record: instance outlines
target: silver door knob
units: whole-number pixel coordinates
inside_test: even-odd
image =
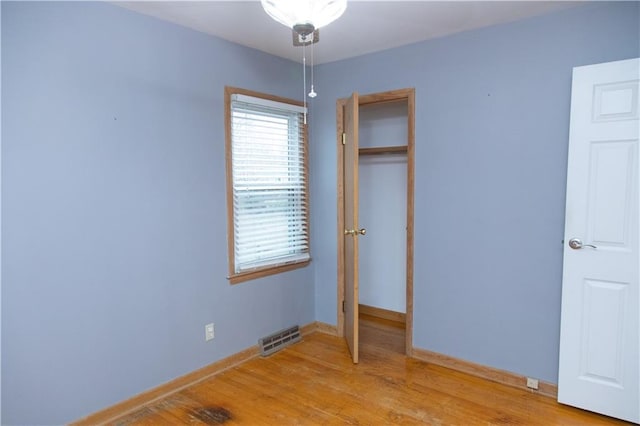
[[[581,240],[577,238],[572,238],[569,242],[569,246],[573,249],[581,249],[585,247],[590,247],[595,249],[598,248],[594,245],[588,244],[583,244]]]

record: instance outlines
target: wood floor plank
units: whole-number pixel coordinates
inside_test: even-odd
[[[119,426],[192,424],[197,425],[341,425],[394,425],[398,424],[459,425],[545,425],[624,425],[628,423],[559,404],[550,398],[403,356],[404,330],[392,324],[380,323],[377,334],[375,321],[364,320],[363,324],[360,363],[353,365],[344,340],[328,334],[316,332],[304,337],[303,341],[265,358],[255,358],[122,416],[111,423]]]

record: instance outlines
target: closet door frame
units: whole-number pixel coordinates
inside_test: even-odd
[[[358,106],[406,102],[407,106],[407,174],[406,245],[406,310],[405,339],[405,354],[411,357],[413,349],[413,269],[414,247],[414,154],[415,132],[415,89],[409,88],[359,96]],[[343,304],[345,296],[345,282],[344,275],[345,271],[344,222],[344,157],[342,141],[344,130],[344,106],[349,98],[337,99],[336,106],[337,179],[337,246],[337,324],[336,329],[339,337],[344,337],[345,317],[343,310]]]

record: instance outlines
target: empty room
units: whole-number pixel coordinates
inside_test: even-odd
[[[640,1],[390,1],[324,0],[290,1],[1,1],[0,425],[193,424],[304,425],[334,424],[521,425],[640,424],[640,144]]]

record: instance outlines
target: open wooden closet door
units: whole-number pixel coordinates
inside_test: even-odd
[[[337,217],[336,235],[337,249],[337,265],[336,332],[339,337],[344,337],[355,364],[359,361],[359,310],[360,279],[366,277],[360,275],[360,256],[359,249],[365,230],[361,228],[359,206],[360,184],[366,182],[359,179],[359,156],[382,155],[406,155],[406,262],[405,347],[405,354],[411,356],[413,349],[412,339],[413,325],[413,250],[414,196],[413,187],[414,183],[415,97],[415,90],[410,88],[363,95],[353,93],[351,97],[336,99],[336,119]],[[380,146],[369,139],[369,132],[363,143],[366,147],[360,148],[359,131],[360,119],[367,120],[367,131],[370,123],[377,118],[367,113],[367,107],[391,103],[397,103],[385,112],[401,121],[406,103],[406,145],[402,144],[403,134],[396,141],[389,141],[388,146]],[[402,227],[402,213],[392,215]],[[369,110],[378,114],[379,109]],[[364,109],[360,118],[360,107]],[[363,213],[374,213],[375,209]],[[365,214],[363,220],[370,221]],[[368,245],[374,241],[366,241]],[[375,225],[372,230],[375,234]]]
[[[345,337],[354,363],[358,363],[358,345],[359,341],[358,330],[358,310],[359,298],[358,291],[359,287],[358,282],[358,239],[359,235],[364,235],[364,230],[359,230],[358,217],[358,163],[359,159],[358,148],[359,102],[357,93],[353,93],[345,105],[344,110],[344,130],[343,145],[344,153],[343,157],[344,161],[344,237],[345,259],[344,258],[345,276],[344,311],[345,321]]]

